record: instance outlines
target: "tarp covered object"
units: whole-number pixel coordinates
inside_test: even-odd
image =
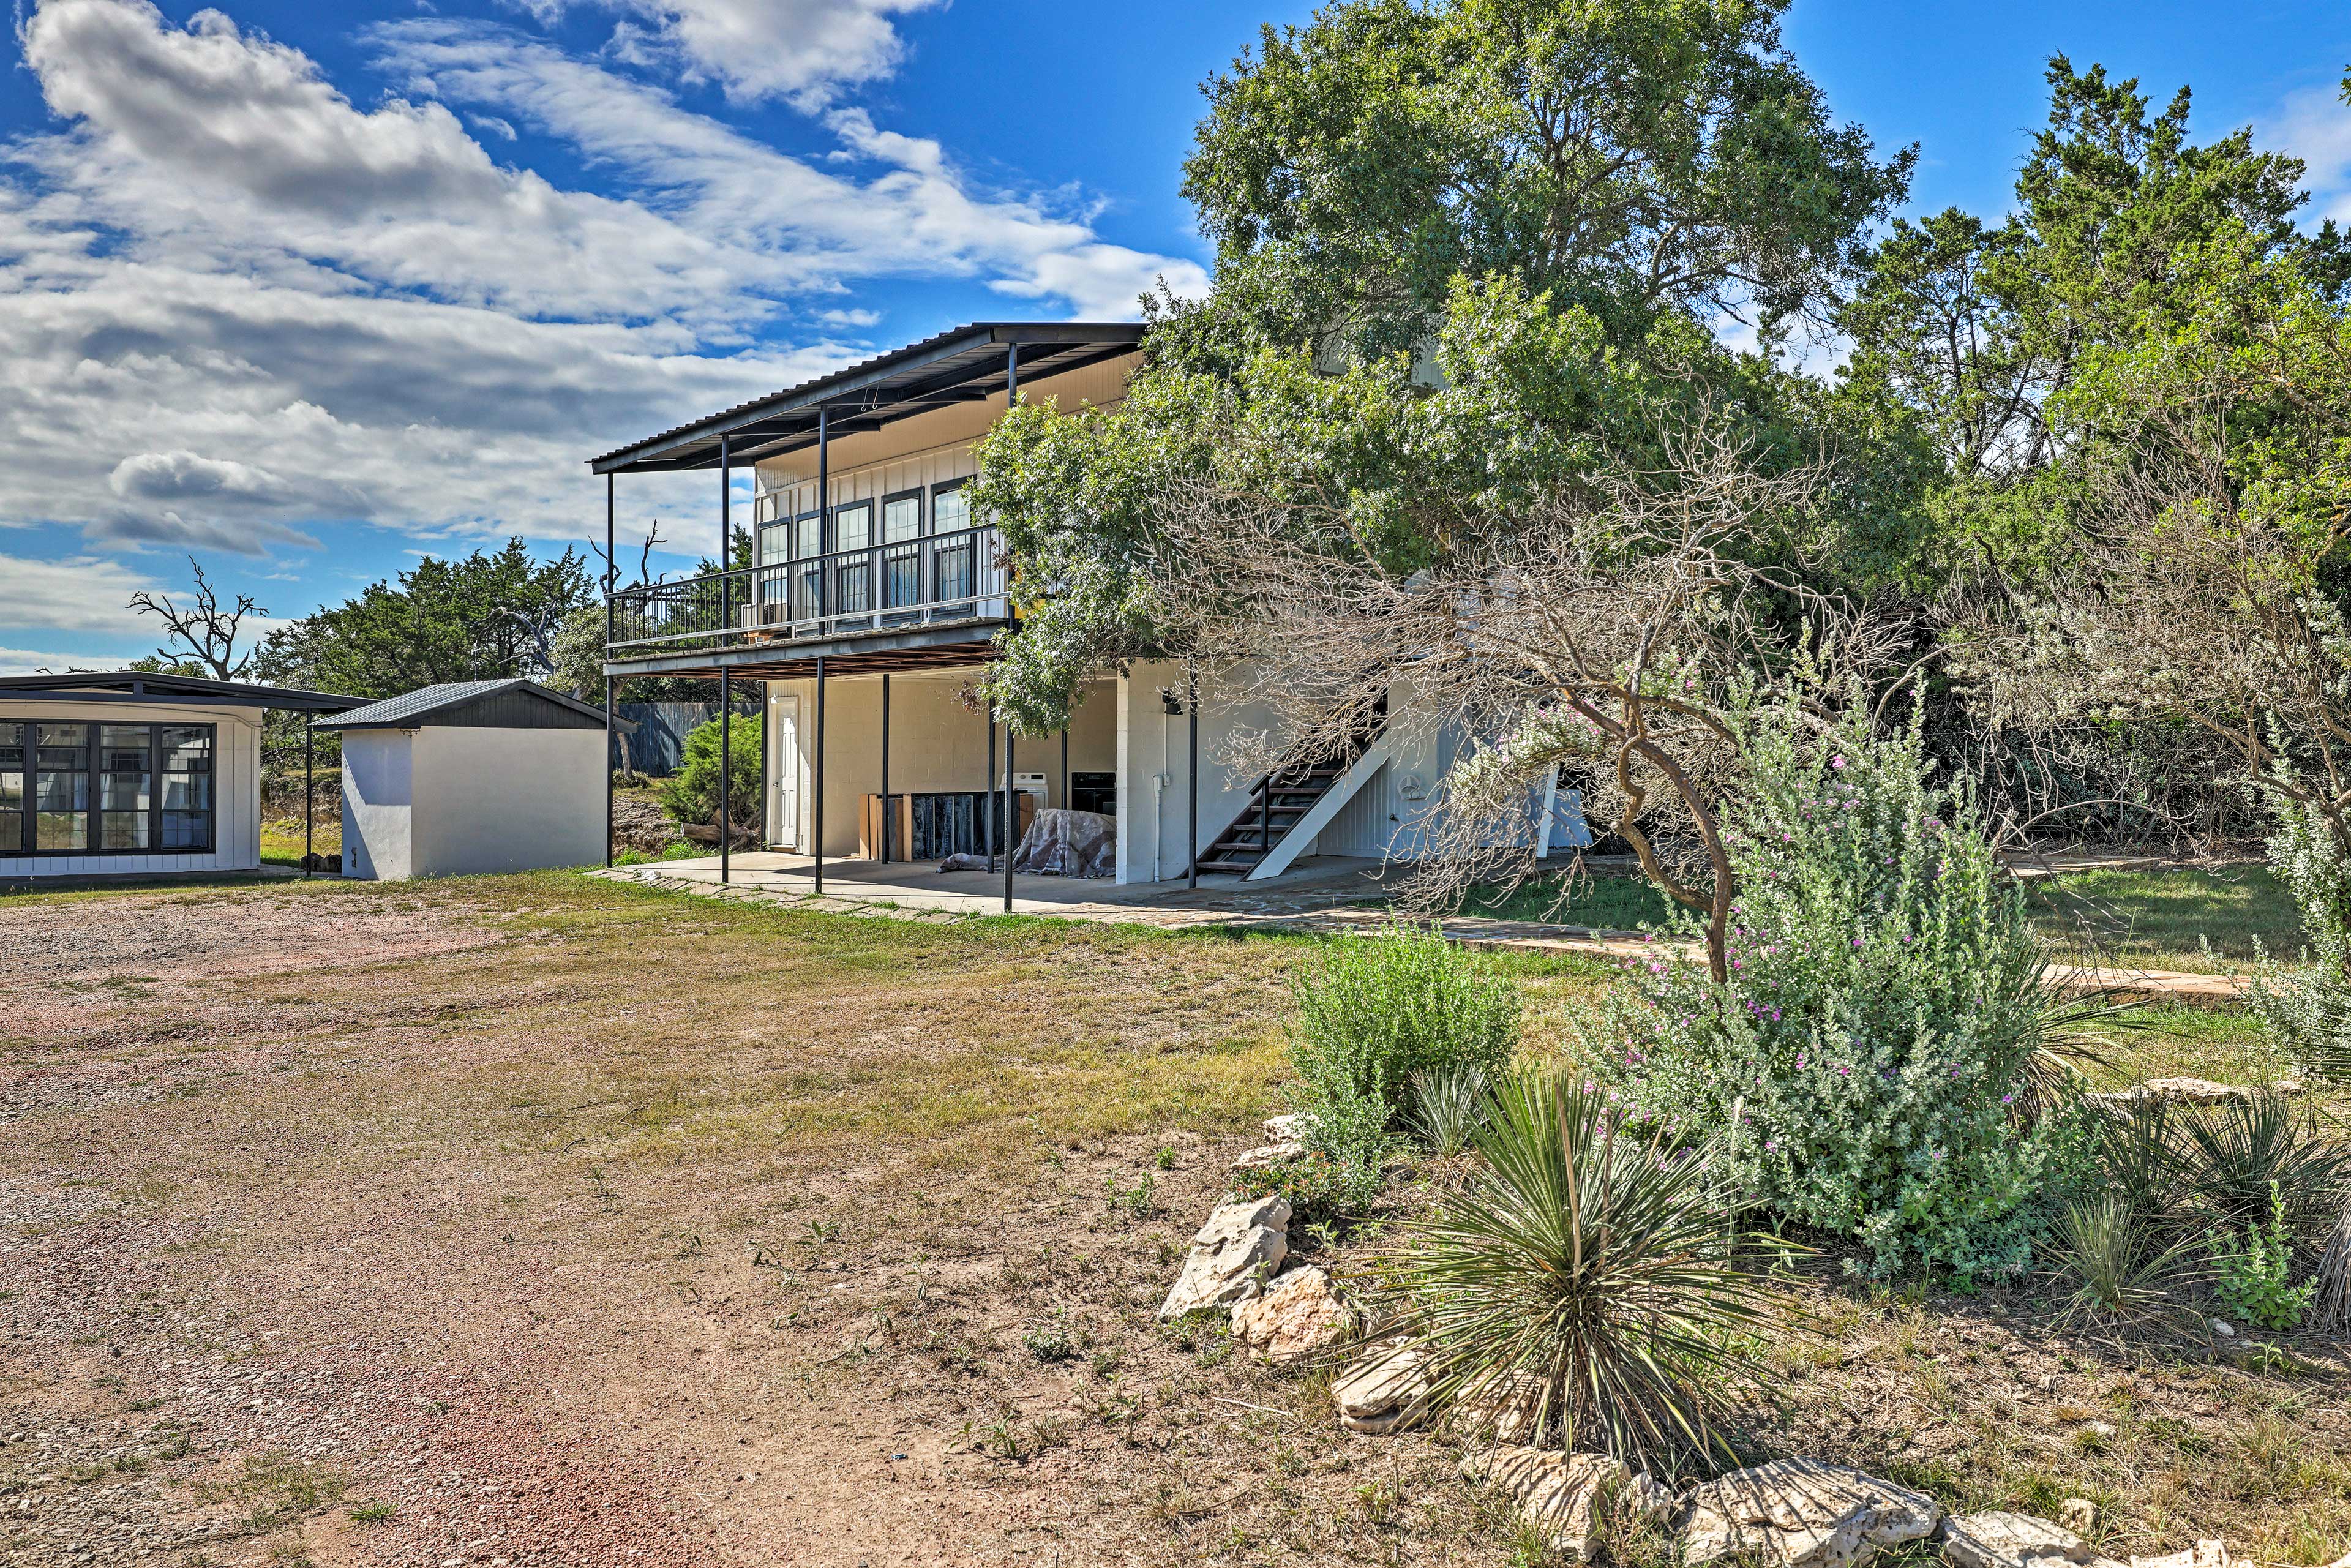
[[[1016,873],[1105,879],[1115,873],[1115,819],[1102,814],[1067,810],[1040,810],[1016,851],[1012,866]]]

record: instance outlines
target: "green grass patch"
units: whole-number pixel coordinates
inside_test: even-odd
[[[2068,961],[2205,972],[2251,964],[2256,936],[2272,956],[2292,956],[2301,946],[2297,918],[2290,895],[2265,866],[2248,865],[2219,870],[2089,871],[2027,883],[2027,902],[2036,926]]]
[[[1606,930],[1632,930],[1666,925],[1674,915],[1676,907],[1652,884],[1640,877],[1575,875],[1562,871],[1532,877],[1506,892],[1496,885],[1476,890],[1463,908],[1466,915],[1507,920],[1574,925]]]

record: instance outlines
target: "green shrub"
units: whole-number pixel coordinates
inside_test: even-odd
[[[721,721],[714,718],[695,727],[686,737],[679,773],[656,784],[656,792],[664,809],[681,823],[713,825],[717,819],[721,750]],[[759,717],[738,715],[733,718],[727,741],[729,816],[733,823],[750,824],[760,820],[764,722]]]
[[[1483,1121],[1489,1081],[1484,1069],[1475,1064],[1463,1064],[1447,1070],[1427,1069],[1415,1074],[1413,1081],[1416,1103],[1416,1132],[1425,1147],[1437,1155],[1448,1158],[1458,1155],[1469,1146]]]
[[[2305,947],[2299,965],[2273,961],[2263,953],[2260,978],[2248,993],[2248,1001],[2279,1045],[2306,1074],[2351,1082],[2351,870],[2322,813],[2273,788],[2267,792],[2278,824],[2267,845],[2272,866],[2296,902]]]
[[[2096,1322],[2146,1319],[2178,1310],[2163,1283],[2181,1257],[2184,1242],[2159,1248],[2143,1217],[2126,1195],[2111,1194],[2070,1204],[2059,1216],[2052,1246],[2062,1280],[2069,1286],[2064,1316]]]
[[[1712,1421],[1718,1397],[1739,1381],[1735,1346],[1742,1337],[1786,1331],[1785,1303],[1734,1260],[1707,1162],[1619,1128],[1601,1091],[1578,1077],[1543,1071],[1506,1080],[1489,1101],[1489,1120],[1475,1138],[1484,1160],[1461,1190],[1442,1193],[1435,1215],[1406,1228],[1384,1260],[1406,1338],[1430,1354],[1436,1397],[1458,1403],[1533,1389],[1534,1443],[1552,1438],[1569,1450],[1602,1447],[1642,1469],[1674,1469],[1685,1458],[1721,1448]]]
[[[1858,1239],[1879,1274],[1910,1263],[1946,1266],[1965,1275],[2022,1267],[2043,1216],[2043,1197],[2079,1141],[2071,1108],[2031,1117],[2035,1060],[2050,1034],[2043,956],[2017,887],[1998,862],[1970,791],[1930,783],[1920,723],[1880,734],[1858,694],[1824,734],[1766,707],[1741,721],[1750,787],[1725,813],[1725,834],[1736,877],[1727,984],[1685,958],[1660,956],[1631,966],[1632,985],[1614,992],[1585,1044],[1594,1071],[1649,1120],[1675,1135],[1709,1136],[1740,1115],[1729,1146],[1741,1190],[1784,1218]]]
[[[2285,1332],[2300,1325],[2317,1288],[2314,1281],[2293,1285],[2293,1232],[2286,1220],[2283,1200],[2273,1184],[2268,1222],[2246,1226],[2238,1244],[2215,1235],[2213,1246],[2217,1293],[2231,1312],[2256,1326]]]
[[[1415,1074],[1471,1067],[1492,1072],[1507,1066],[1518,1040],[1521,1002],[1516,985],[1489,962],[1435,933],[1399,926],[1375,936],[1341,936],[1325,949],[1321,961],[1295,980],[1298,1039],[1291,1059],[1302,1086],[1302,1106],[1321,1123],[1367,1116],[1375,1103],[1388,1132],[1411,1132],[1416,1117]]]
[[[2168,1118],[2179,1198],[2185,1207],[2224,1230],[2250,1229],[2280,1213],[2292,1236],[2319,1237],[2333,1224],[2351,1174],[2351,1150],[2321,1131],[2313,1112],[2297,1109],[2294,1099],[2266,1090],[2246,1100],[2179,1111]]]

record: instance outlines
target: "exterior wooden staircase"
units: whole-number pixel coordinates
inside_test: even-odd
[[[1235,874],[1256,880],[1280,873],[1296,855],[1286,841],[1304,824],[1308,830],[1297,843],[1310,841],[1386,757],[1387,702],[1384,695],[1368,718],[1353,731],[1341,749],[1284,764],[1253,782],[1244,808],[1199,855],[1196,869],[1201,874]]]

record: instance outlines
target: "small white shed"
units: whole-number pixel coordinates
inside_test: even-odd
[[[608,747],[604,711],[522,678],[434,685],[322,721],[319,727],[340,732],[342,742],[343,875],[381,881],[600,863],[604,856]]]

